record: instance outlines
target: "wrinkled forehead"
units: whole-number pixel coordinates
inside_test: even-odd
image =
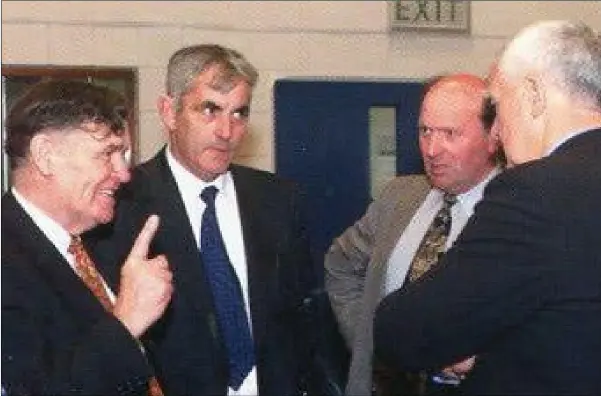
[[[200,84],[206,86],[223,94],[227,94],[228,93],[241,83],[246,83],[251,91],[250,83],[247,78],[240,74],[235,69],[229,68],[225,65],[216,63],[207,68],[197,76],[192,85],[193,87]]]
[[[105,123],[91,120],[92,121],[87,121],[74,128],[82,131],[88,134],[96,140],[99,141],[110,139],[113,140],[120,140],[129,141],[130,137],[129,134],[129,129],[126,122],[122,128],[118,129],[114,129],[110,126]]]
[[[91,121],[85,122],[78,126],[65,130],[57,136],[65,136],[67,140],[61,140],[68,144],[80,144],[85,145],[90,149],[99,151],[109,147],[113,148],[120,151],[131,149],[131,136],[128,128],[126,127],[117,131],[112,129],[106,124]]]
[[[421,110],[420,118],[429,118],[433,116],[437,118],[465,119],[470,118],[480,113],[483,98],[486,91],[483,86],[450,85],[448,84],[439,88],[434,88],[424,99]]]

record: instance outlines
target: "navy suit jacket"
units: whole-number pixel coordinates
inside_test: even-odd
[[[151,371],[137,342],[117,319],[106,311],[57,250],[17,202],[11,192],[2,196],[2,385],[9,395],[145,395]]]
[[[162,150],[156,157],[134,169],[131,182],[121,192],[116,220],[106,235],[95,236],[97,254],[117,258],[115,264],[122,262],[146,218],[154,212],[160,216],[161,224],[151,246],[152,254],[166,254],[174,277],[174,294],[165,314],[148,334],[158,376],[167,395],[224,395],[227,391],[227,360],[223,343],[218,331],[210,288],[204,275],[202,262],[181,197]],[[309,342],[312,329],[303,312],[306,299],[315,288],[317,278],[311,263],[307,237],[301,218],[299,195],[294,184],[280,180],[270,173],[232,165],[231,170],[238,198],[248,271],[249,293],[253,336],[255,345],[259,392],[263,396],[293,395],[299,393],[312,351]]]
[[[384,299],[376,312],[375,331],[376,354],[382,359],[403,369],[414,370],[443,367],[472,355],[477,355],[476,365],[463,384],[465,394],[484,395],[536,394],[553,395],[562,394],[601,395],[601,129],[585,132],[566,141],[549,156],[507,170],[490,183],[472,218],[455,244],[442,259],[441,263],[423,278]]]

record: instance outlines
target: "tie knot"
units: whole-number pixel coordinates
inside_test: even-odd
[[[67,251],[71,254],[74,254],[82,250],[83,246],[80,236],[76,235],[71,235],[71,239],[70,244]]]
[[[450,208],[451,207],[457,202],[457,196],[453,194],[445,193],[443,199],[444,205]]]
[[[208,186],[203,189],[203,190],[200,195],[201,198],[205,204],[209,205],[213,205],[215,201],[215,198],[218,192],[218,189],[214,186]]]

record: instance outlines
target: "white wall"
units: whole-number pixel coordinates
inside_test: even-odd
[[[387,1],[361,1],[97,1],[2,1],[2,64],[60,65],[97,65],[137,67],[139,71],[140,115],[141,130],[140,151],[142,159],[148,159],[163,143],[163,136],[155,110],[155,101],[162,89],[165,65],[172,52],[181,46],[206,42],[214,42],[233,47],[244,53],[257,67],[261,74],[260,83],[255,93],[251,123],[251,133],[240,153],[238,162],[273,171],[273,155],[272,86],[276,78],[294,76],[426,77],[444,72],[461,71],[485,74],[490,62],[507,38],[523,26],[538,19],[566,19],[581,20],[598,28],[601,23],[601,2],[580,1],[472,1],[472,33],[467,36],[444,34],[391,33],[388,29]]]

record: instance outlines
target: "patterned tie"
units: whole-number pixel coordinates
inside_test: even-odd
[[[424,236],[417,250],[410,267],[409,280],[411,282],[415,281],[428,271],[431,267],[437,263],[439,255],[445,251],[445,246],[451,226],[451,207],[456,203],[457,199],[455,195],[445,194],[443,198],[443,204],[441,208],[435,216]]]
[[[102,278],[94,263],[86,251],[79,236],[72,235],[70,244],[67,251],[75,257],[75,270],[85,284],[108,312],[112,312],[113,304],[104,285]],[[149,379],[148,388],[148,396],[163,396],[163,393],[157,380],[154,376]]]
[[[220,331],[225,343],[228,354],[229,368],[229,386],[237,391],[254,365],[254,347],[249,325],[246,314],[240,285],[234,270],[229,260],[217,221],[215,209],[215,198],[218,191],[215,186],[207,186],[200,195],[206,206],[202,218],[200,251],[206,274],[210,284]]]
[[[455,195],[445,194],[443,198],[443,204],[440,210],[438,211],[426,232],[420,244],[412,261],[409,272],[409,281],[404,284],[406,285],[418,279],[437,263],[440,254],[444,252],[447,239],[451,226],[451,207],[456,203],[457,199]],[[420,396],[425,395],[429,376],[428,371],[412,372],[400,372],[392,371],[392,375],[401,379],[403,387],[407,389],[407,394],[411,394]],[[381,374],[374,372],[374,378]]]

